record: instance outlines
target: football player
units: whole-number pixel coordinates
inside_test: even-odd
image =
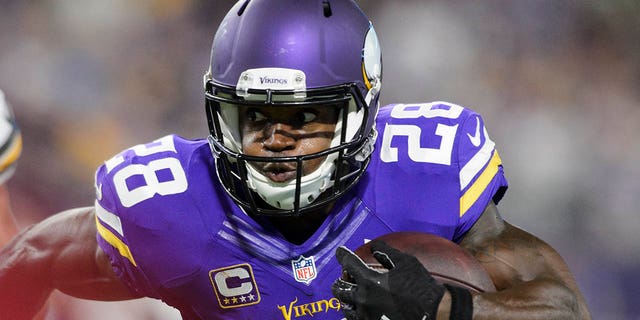
[[[24,231],[0,257],[0,313],[12,319],[27,319],[54,288],[81,298],[105,300],[128,299],[145,296],[161,299],[181,312],[184,319],[418,319],[547,319],[590,318],[585,302],[565,262],[549,245],[502,220],[496,207],[507,187],[500,158],[478,112],[447,102],[394,104],[379,108],[382,73],[381,49],[373,25],[352,0],[241,0],[228,12],[213,39],[210,65],[204,77],[206,117],[210,130],[207,139],[191,141],[172,134],[122,151],[97,168],[95,205],[62,212]],[[394,231],[422,231],[455,241],[481,259],[499,291],[482,294],[440,285],[414,260],[380,243],[375,243],[376,254],[392,271],[383,276],[369,270],[350,252],[368,240]],[[343,267],[352,277],[350,282],[339,280]]]
[[[10,203],[9,192],[6,183],[14,173],[22,148],[22,139],[11,108],[5,98],[4,92],[0,89],[0,249],[17,233],[17,227],[12,212]]]

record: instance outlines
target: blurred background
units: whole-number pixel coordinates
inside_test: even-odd
[[[434,1],[358,1],[374,23],[383,48],[384,74],[382,103],[446,100],[480,111],[501,154],[511,187],[500,205],[501,212],[511,222],[546,240],[565,257],[588,301],[594,319],[640,319],[640,141],[640,3],[635,0]],[[13,106],[24,136],[24,151],[14,179],[9,182],[14,208],[21,228],[58,211],[93,203],[93,172],[100,163],[125,148],[172,133],[195,139],[207,135],[203,100],[202,75],[207,67],[212,37],[222,17],[235,1],[191,0],[83,0],[0,1],[0,86]],[[179,319],[177,314],[150,301],[112,304],[80,301],[57,294],[48,319]]]

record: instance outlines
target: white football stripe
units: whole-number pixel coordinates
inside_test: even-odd
[[[461,170],[459,175],[460,179],[461,190],[465,189],[472,180],[483,168],[488,162],[491,158],[493,149],[494,151],[495,144],[489,137],[486,127],[483,127],[484,134],[485,138],[485,143],[481,148]]]
[[[109,226],[114,230],[121,236],[124,237],[121,221],[119,217],[103,208],[96,200],[95,205],[95,209],[98,219]]]

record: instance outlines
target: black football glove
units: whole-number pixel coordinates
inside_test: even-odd
[[[446,288],[437,282],[414,256],[402,252],[377,239],[371,243],[371,250],[374,257],[388,272],[375,270],[366,265],[358,256],[345,247],[339,247],[336,251],[336,257],[350,278],[349,281],[341,278],[334,282],[332,290],[333,295],[341,301],[343,312],[348,320],[360,319],[425,320],[435,319],[438,307]]]

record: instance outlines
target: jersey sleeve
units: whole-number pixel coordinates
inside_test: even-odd
[[[368,172],[360,189],[360,195],[367,206],[393,231],[415,231],[433,233],[451,240],[457,241],[468,231],[491,201],[498,202],[506,190],[507,182],[504,177],[500,158],[495,148],[495,143],[490,139],[481,116],[472,110],[452,103],[438,101],[428,103],[394,104],[382,107],[378,115],[377,124],[380,134]]]
[[[502,163],[494,142],[489,135],[483,118],[477,113],[465,108],[467,115],[458,134],[457,152],[459,171],[460,195],[460,218],[453,240],[457,240],[467,232],[483,212],[487,205],[492,201],[497,204],[505,193],[508,186],[504,173]]]
[[[131,250],[126,236],[123,229],[123,222],[119,212],[111,182],[112,177],[110,175],[106,165],[101,165],[96,172],[96,194],[95,209],[96,215],[97,237],[98,243],[101,248],[109,257],[113,270],[123,283],[135,294],[151,297],[158,297],[142,271],[139,267]]]
[[[120,279],[135,293],[150,297],[159,298],[157,290],[159,284],[152,279],[150,272],[167,269],[167,267],[149,260],[149,255],[158,256],[154,253],[169,250],[165,247],[155,248],[162,242],[152,237],[159,235],[163,235],[169,225],[162,214],[162,209],[172,205],[171,200],[173,196],[184,193],[188,188],[183,168],[176,149],[176,142],[173,135],[169,135],[147,144],[138,145],[128,149],[108,160],[96,170],[96,197],[95,206],[98,244],[110,258],[114,270]]]

